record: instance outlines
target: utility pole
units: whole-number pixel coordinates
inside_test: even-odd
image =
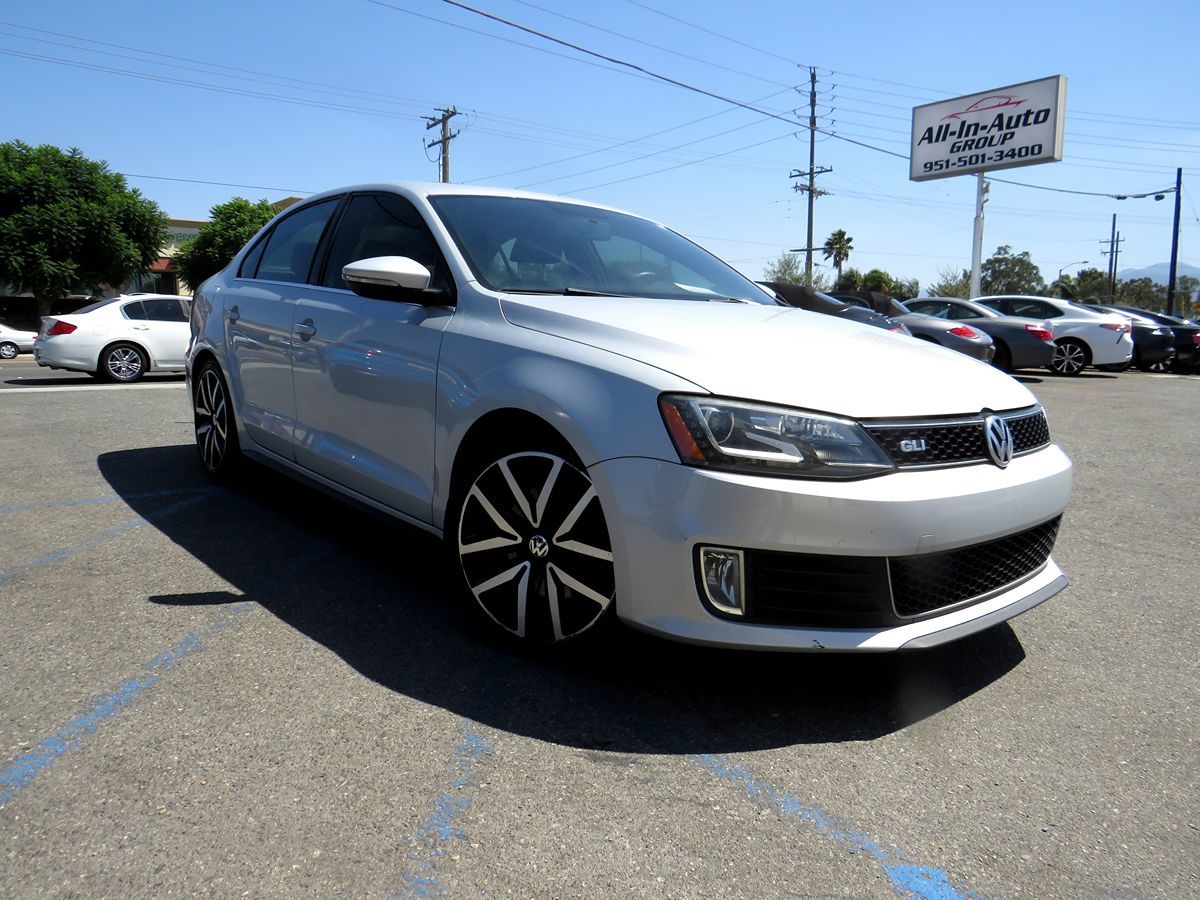
[[[1108,300],[1110,304],[1115,301],[1116,285],[1117,262],[1119,255],[1119,246],[1123,239],[1116,227],[1116,213],[1112,217],[1111,235],[1108,241],[1102,240],[1098,242],[1103,246],[1106,242],[1110,248],[1106,251],[1102,250],[1101,254],[1108,257]]]
[[[981,296],[981,273],[984,220],[984,205],[987,201],[990,190],[990,183],[985,180],[985,173],[980,172],[977,176],[976,208],[973,231],[972,256],[972,266],[970,275],[969,292],[972,298]]]
[[[438,109],[442,116],[426,117],[427,131],[440,125],[440,138],[429,142],[425,144],[426,148],[440,146],[440,180],[444,183],[450,183],[450,160],[449,145],[451,140],[458,136],[460,132],[451,133],[449,127],[450,119],[459,114],[455,107]]]
[[[1178,242],[1180,226],[1182,182],[1182,168],[1177,168],[1174,203],[1174,214],[1168,290],[1167,297],[1167,315],[1175,315],[1175,297],[1178,253]]]
[[[810,67],[809,129],[810,133],[809,168],[807,172],[793,171],[788,178],[807,178],[807,185],[794,184],[794,190],[808,193],[806,260],[805,268],[806,283],[811,286],[812,282],[813,258],[814,202],[816,197],[826,195],[828,192],[815,187],[815,176],[831,172],[832,168],[824,167],[818,169],[815,164],[816,107],[817,93],[816,87],[817,77],[816,67]]]

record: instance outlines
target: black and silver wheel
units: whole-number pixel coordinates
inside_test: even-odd
[[[1154,373],[1164,373],[1172,371],[1172,358],[1158,361],[1139,366],[1142,371]]]
[[[1054,352],[1048,367],[1053,372],[1060,375],[1075,376],[1080,374],[1090,361],[1090,356],[1086,347],[1080,342],[1069,339],[1064,339],[1056,344]]]
[[[240,453],[236,429],[229,400],[229,393],[223,377],[217,365],[210,360],[203,363],[195,380],[193,402],[196,443],[203,465],[210,475],[219,478],[227,477],[232,473],[240,458]]]
[[[16,344],[6,341],[0,343],[0,359],[9,360],[14,359],[18,356],[19,350]]]
[[[128,383],[137,381],[142,378],[148,368],[148,360],[145,353],[135,345],[126,343],[118,343],[106,348],[100,356],[98,372],[105,380]]]
[[[560,454],[538,451],[524,451],[507,454],[479,470],[464,493],[455,524],[453,545],[469,591],[486,617],[510,635],[531,644],[553,644],[582,635],[600,624],[612,610],[615,584],[612,550],[605,518],[588,473]]]

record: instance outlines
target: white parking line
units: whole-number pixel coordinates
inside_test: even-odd
[[[165,389],[181,389],[187,387],[185,382],[164,384],[148,384],[92,385],[83,386],[75,385],[69,385],[61,387],[42,386],[34,387],[16,387],[12,386],[0,387],[0,393],[24,394],[29,393],[58,392],[77,392],[146,390]]]

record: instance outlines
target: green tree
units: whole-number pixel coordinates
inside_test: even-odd
[[[846,234],[845,229],[838,229],[831,234],[824,244],[822,251],[824,258],[832,261],[840,279],[843,266],[852,251],[852,238]]]
[[[1027,250],[1015,255],[1010,245],[1000,245],[994,254],[981,264],[981,288],[984,295],[1005,294],[1040,294],[1045,292],[1046,286],[1039,269],[1032,261]]]
[[[1074,293],[1070,296],[1074,299],[1093,302],[1108,302],[1108,273],[1095,268],[1086,268],[1078,270],[1073,279]]]
[[[908,279],[904,279],[897,277],[893,277],[892,284],[892,296],[897,299],[904,301],[916,297],[920,292],[920,284],[918,279],[914,278]]]
[[[865,291],[872,291],[890,295],[894,287],[894,279],[889,273],[881,269],[873,268],[863,275],[859,288]]]
[[[939,270],[939,280],[928,286],[930,296],[969,299],[970,273],[967,269],[959,270],[952,266],[947,266]]]
[[[236,197],[227,202],[213,206],[210,211],[210,221],[200,226],[198,234],[183,244],[175,254],[175,263],[183,279],[194,290],[210,277],[223,269],[254,234],[276,214],[277,210],[265,198],[255,203],[241,197]]]
[[[1118,282],[1117,295],[1119,303],[1123,305],[1154,309],[1164,307],[1166,292],[1164,287],[1156,283],[1149,277],[1141,278]]]
[[[780,257],[766,266],[764,270],[764,280],[778,283],[800,285],[805,283],[804,266],[798,255],[793,253],[783,252]]]
[[[833,290],[860,290],[862,286],[864,275],[857,268],[851,267],[840,273],[833,286]]]
[[[104,286],[119,287],[133,275],[149,267],[169,238],[165,217],[157,205],[126,185],[123,175],[109,171],[105,162],[88,160],[76,147],[66,152],[52,145],[33,147],[17,140],[0,144],[0,281],[35,296],[39,316],[50,315],[51,304],[72,292],[97,290]]]

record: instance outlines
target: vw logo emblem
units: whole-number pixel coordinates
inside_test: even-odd
[[[1010,428],[1005,420],[995,415],[990,415],[985,418],[984,423],[987,450],[992,462],[1000,468],[1005,468],[1011,460],[1014,452],[1014,439]]]
[[[529,551],[534,558],[544,558],[548,555],[550,547],[549,543],[545,537],[539,534],[536,534],[529,539],[528,544]]]

